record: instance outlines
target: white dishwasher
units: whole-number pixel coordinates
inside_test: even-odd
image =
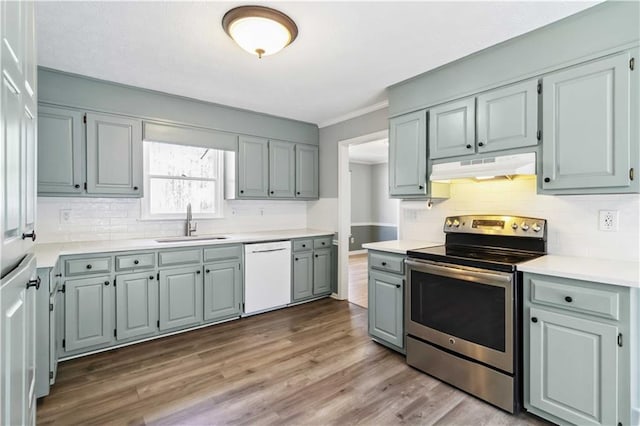
[[[244,273],[244,315],[250,315],[286,306],[291,302],[291,241],[279,241],[265,243],[245,244]]]

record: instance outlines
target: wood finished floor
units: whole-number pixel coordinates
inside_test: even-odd
[[[403,356],[371,341],[367,334],[367,310],[345,301],[323,299],[318,301],[61,363],[56,382],[50,395],[38,401],[37,424],[173,424],[328,425],[364,424],[379,425],[406,424],[471,425],[527,425],[542,424],[536,419],[526,415],[514,417],[407,366]]]
[[[368,259],[367,254],[349,255],[349,301],[364,308],[368,308]]]

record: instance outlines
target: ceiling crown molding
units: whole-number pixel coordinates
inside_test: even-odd
[[[344,121],[364,115],[368,113],[380,110],[384,108],[388,107],[388,100],[385,100],[378,103],[356,110],[350,112],[326,121],[317,124],[319,128],[327,127]]]

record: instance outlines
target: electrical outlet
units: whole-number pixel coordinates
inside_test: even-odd
[[[618,220],[619,212],[615,210],[599,210],[599,230],[608,232],[613,231],[618,231]]]
[[[65,224],[69,222],[71,217],[71,210],[69,209],[61,209],[59,212],[59,222],[63,224]]]
[[[355,243],[355,238],[354,237],[350,237],[350,243],[353,243],[351,244]]]

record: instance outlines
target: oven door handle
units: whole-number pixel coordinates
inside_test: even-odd
[[[455,266],[443,266],[428,262],[407,259],[405,262],[411,268],[420,272],[457,279],[501,286],[511,284],[513,279],[512,274],[504,273],[496,273],[480,271],[475,268],[473,269]]]

